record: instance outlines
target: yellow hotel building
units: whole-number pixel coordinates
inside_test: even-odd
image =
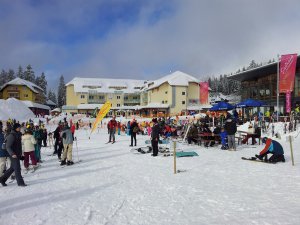
[[[110,101],[112,104],[112,109],[111,114],[119,115],[125,112],[129,112],[143,116],[149,117],[162,115],[167,116],[171,116],[181,114],[185,114],[188,110],[190,106],[199,106],[199,99],[200,95],[199,80],[192,76],[182,72],[177,71],[154,81],[122,79],[86,78],[80,78],[76,77],[66,84],[66,105],[62,107],[64,112],[75,113],[92,113],[96,107],[100,108],[106,101]]]
[[[43,89],[29,81],[19,78],[15,78],[15,79],[3,85],[0,90],[1,97],[2,99],[15,98],[22,101],[30,101],[35,103],[44,104],[45,102],[45,97],[43,93]]]

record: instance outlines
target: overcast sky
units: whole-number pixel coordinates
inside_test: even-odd
[[[247,66],[252,59],[258,62],[276,58],[277,54],[300,53],[300,0],[294,0],[143,0],[13,0],[0,0],[0,50],[0,69],[12,68],[16,71],[19,64],[25,68],[30,63],[37,75],[44,71],[52,88],[58,82],[58,78],[62,73],[68,83],[74,76],[87,77],[122,78],[145,79],[155,79],[174,71],[179,70],[199,78],[234,72],[243,66]]]

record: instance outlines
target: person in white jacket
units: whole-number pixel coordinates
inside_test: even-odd
[[[34,146],[36,143],[36,141],[33,135],[32,134],[31,130],[27,129],[26,128],[25,133],[22,137],[22,142],[24,158],[24,166],[26,170],[29,170],[29,159],[30,157],[34,170],[37,166],[37,162],[35,158],[34,150],[35,150]]]

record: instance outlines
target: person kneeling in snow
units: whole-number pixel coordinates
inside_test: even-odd
[[[282,145],[276,141],[271,139],[271,138],[264,137],[262,140],[262,143],[266,144],[266,145],[263,150],[258,154],[260,155],[255,155],[258,159],[263,160],[263,156],[264,158],[268,153],[273,154],[268,161],[273,163],[280,162],[285,162],[284,153],[284,151]]]

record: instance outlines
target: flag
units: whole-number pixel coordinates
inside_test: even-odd
[[[289,91],[287,92],[286,93],[286,112],[289,113],[291,112],[291,92]]]
[[[281,93],[292,92],[294,88],[295,73],[296,67],[297,58],[297,54],[290,54],[286,55],[282,55],[281,57],[280,64],[280,69],[279,88],[279,93]]]
[[[108,100],[101,108],[93,124],[92,128],[91,133],[97,128],[97,126],[106,115],[109,111],[111,107],[111,104]]]
[[[208,82],[202,82],[198,83],[200,84],[200,97],[199,95],[200,100],[200,104],[208,104]]]

